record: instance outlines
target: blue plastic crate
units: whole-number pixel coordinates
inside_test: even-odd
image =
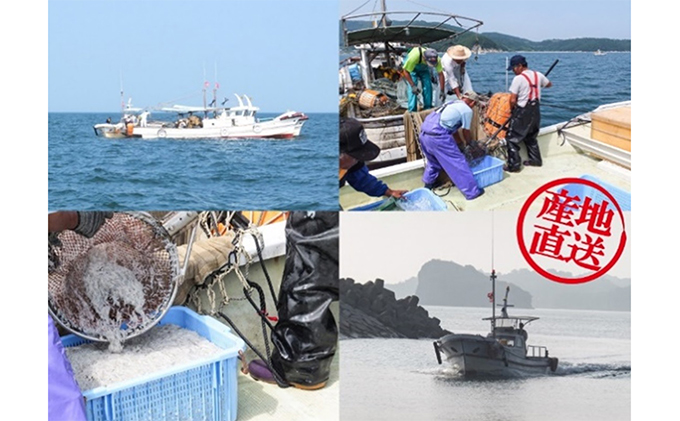
[[[171,307],[158,324],[173,324],[193,331],[225,350],[216,356],[181,366],[175,366],[164,371],[107,387],[100,387],[82,392],[86,402],[87,417],[89,421],[142,420],[156,421],[183,420],[222,421],[234,421],[237,416],[237,383],[238,369],[237,365],[238,351],[245,349],[245,344],[240,338],[232,334],[229,327],[208,316],[202,316],[185,307]],[[76,346],[90,342],[75,335],[68,335],[61,338],[64,347]]]
[[[611,194],[619,205],[622,211],[631,211],[631,193],[599,179],[593,176],[585,174],[578,178],[593,182],[599,185]],[[585,197],[590,197],[593,202],[598,203],[602,202],[604,200],[611,201],[600,191],[592,187],[581,184],[568,184],[561,187],[567,189],[570,196],[578,196],[582,202]]]
[[[424,188],[418,188],[404,194],[405,200],[400,200],[398,205],[401,210],[408,211],[446,211],[447,209],[446,203],[439,197],[434,194],[431,190]],[[352,211],[373,211],[386,204],[389,199],[385,199],[370,204],[350,209]]]
[[[499,182],[503,180],[503,168],[504,162],[496,157],[486,155],[479,163],[473,167],[471,169],[479,187],[484,188],[488,186]]]

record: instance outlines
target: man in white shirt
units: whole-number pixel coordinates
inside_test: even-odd
[[[472,85],[468,74],[466,70],[466,61],[471,55],[470,49],[461,45],[455,45],[448,48],[446,53],[442,56],[441,61],[446,82],[445,82],[447,90],[446,94],[450,96],[455,95],[457,99],[461,99],[465,92],[473,91]]]
[[[523,141],[527,149],[528,160],[523,162],[523,166],[542,166],[542,160],[537,138],[540,127],[540,105],[541,89],[551,87],[552,83],[542,73],[529,69],[525,56],[516,55],[511,58],[508,70],[512,70],[516,76],[514,78],[509,89],[511,94],[510,103],[512,110],[506,142],[507,153],[508,157],[507,164],[504,169],[509,172],[520,172],[522,163],[520,156],[520,145]]]

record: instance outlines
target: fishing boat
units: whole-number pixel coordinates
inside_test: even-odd
[[[235,94],[239,106],[229,107],[200,107],[177,105],[161,107],[155,110],[167,113],[173,113],[178,117],[171,121],[149,121],[150,109],[145,109],[134,112],[126,107],[120,121],[114,124],[109,122],[94,125],[95,135],[106,138],[132,138],[153,139],[157,138],[198,139],[212,138],[225,139],[263,138],[276,139],[289,139],[299,136],[302,128],[308,116],[301,112],[288,111],[270,119],[259,119],[256,115],[259,110],[247,95]]]
[[[599,49],[594,52],[594,55],[598,56],[602,56],[608,54],[605,52],[603,52]]]
[[[494,291],[490,295],[492,303],[492,317],[483,319],[490,321],[491,327],[490,332],[487,336],[468,334],[448,334],[433,343],[438,364],[442,364],[444,360],[452,365],[457,374],[467,377],[483,376],[502,377],[509,377],[551,373],[557,371],[558,359],[550,356],[547,348],[543,346],[527,345],[528,334],[525,328],[530,323],[540,318],[531,316],[510,316],[507,311],[508,307],[513,307],[508,302],[509,285],[506,289],[500,316],[495,316],[495,300],[494,296],[496,276],[492,270],[491,279]]]
[[[631,171],[631,100],[601,106],[590,112],[576,116],[568,121],[542,128],[537,137],[543,160],[543,167],[525,167],[518,173],[503,172],[504,143],[500,142],[488,150],[489,154],[498,160],[496,167],[471,167],[478,181],[493,171],[493,184],[483,185],[485,194],[473,200],[467,200],[443,173],[440,177],[441,186],[432,190],[446,205],[448,210],[455,211],[504,210],[519,210],[531,194],[546,183],[563,178],[587,178],[604,187],[616,197],[623,211],[630,211]],[[392,189],[412,190],[423,187],[422,177],[425,163],[421,157],[410,161],[372,170],[371,174],[384,182]],[[356,191],[347,185],[340,189],[339,199],[342,208],[347,210],[358,209],[380,200]],[[527,159],[524,148],[521,149],[522,159]],[[418,113],[422,121],[427,111]],[[417,141],[411,146],[417,151],[419,147]]]
[[[407,109],[407,83],[401,79],[399,71],[406,53],[413,47],[448,39],[453,43],[457,37],[481,26],[482,21],[448,13],[422,11],[388,11],[385,0],[381,0],[381,11],[347,14],[340,19],[345,49],[350,55],[341,61],[339,73],[340,115],[355,118],[362,123],[368,137],[381,148],[381,154],[367,165],[372,169],[406,160],[406,136],[403,117]],[[440,98],[433,98],[434,106],[440,105]],[[439,92],[436,86],[432,92]]]

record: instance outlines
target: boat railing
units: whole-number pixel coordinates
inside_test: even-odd
[[[527,357],[546,357],[548,356],[548,352],[547,347],[543,346],[527,345]]]

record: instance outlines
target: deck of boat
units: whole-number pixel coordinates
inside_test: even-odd
[[[503,172],[502,180],[485,188],[485,194],[473,200],[467,200],[457,188],[445,186],[434,191],[446,204],[448,209],[453,211],[502,210],[519,210],[530,195],[539,187],[550,181],[562,178],[590,176],[627,192],[631,190],[630,169],[581,151],[557,134],[554,126],[541,131],[539,142],[543,159],[543,167],[524,167],[520,173]],[[411,190],[422,187],[423,161],[419,160],[375,170],[370,172],[383,181],[392,189],[402,189]],[[343,186],[340,191],[340,201],[342,208],[348,210],[383,199],[371,197],[354,190],[349,186]],[[588,137],[590,129],[589,124],[568,129],[572,133]],[[523,146],[521,155],[526,159]]]
[[[314,391],[307,391],[294,388],[281,388],[277,386],[253,380],[249,375],[239,374],[238,381],[238,420],[264,421],[269,420],[339,420],[339,357],[337,353],[333,360],[330,378],[325,388]]]

